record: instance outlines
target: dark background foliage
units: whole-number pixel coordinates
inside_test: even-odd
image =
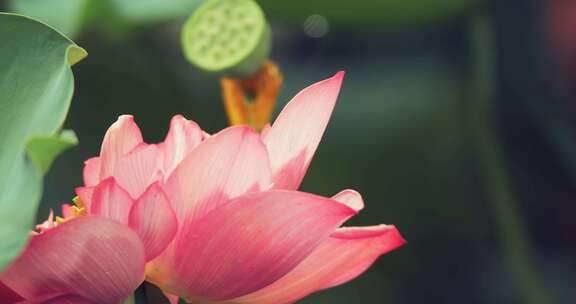
[[[261,1],[274,31],[273,56],[286,75],[277,110],[303,87],[345,68],[347,75],[334,115],[303,185],[303,190],[329,196],[344,188],[355,188],[363,194],[368,208],[350,224],[364,225],[382,223],[396,224],[410,244],[381,258],[367,273],[351,283],[310,297],[302,303],[573,303],[576,283],[576,150],[574,94],[576,86],[576,7],[569,0],[481,1],[448,0],[438,1]],[[89,51],[89,57],[74,67],[77,92],[65,127],[76,130],[81,144],[57,160],[46,180],[46,191],[40,216],[74,196],[73,188],[81,184],[82,161],[98,153],[103,134],[120,113],[134,114],[148,141],[162,141],[171,116],[180,113],[198,122],[209,133],[226,127],[217,77],[195,69],[185,61],[179,46],[180,17],[158,22],[126,24],[97,19],[81,30],[75,41]]]

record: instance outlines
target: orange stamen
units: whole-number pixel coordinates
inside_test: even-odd
[[[272,114],[283,79],[282,73],[276,64],[272,61],[268,60],[263,65],[259,71],[249,78],[245,79],[236,79],[224,77],[221,80],[224,103],[229,121],[230,125],[246,124],[252,126],[255,130],[260,130],[270,121]],[[254,100],[250,100],[249,95],[255,96]]]

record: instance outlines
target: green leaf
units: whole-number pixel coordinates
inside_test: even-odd
[[[84,0],[9,0],[7,6],[10,11],[33,17],[54,27],[69,37],[75,37],[87,28],[97,28],[111,34],[122,35],[134,27],[151,23],[164,22],[179,18],[186,18],[205,0]]]
[[[36,135],[31,137],[27,144],[27,151],[30,159],[40,170],[43,175],[47,172],[55,158],[64,151],[76,145],[78,141],[75,133],[71,130],[65,130],[61,133],[52,135]]]
[[[48,1],[44,0],[13,0],[8,3],[9,9],[14,12],[35,18],[54,27],[69,37],[75,37],[81,30],[85,22],[88,5],[91,0],[52,0]]]
[[[172,0],[168,1],[164,0],[108,0],[116,13],[119,17],[127,22],[140,24],[167,21],[177,18],[183,18],[188,16],[205,0]]]
[[[0,13],[0,82],[0,251],[0,273],[18,255],[26,244],[29,236],[29,231],[33,227],[42,190],[42,176],[58,153],[75,143],[75,138],[69,131],[58,135],[69,108],[73,92],[74,81],[70,66],[86,56],[85,51],[56,30],[38,21],[20,15]]]

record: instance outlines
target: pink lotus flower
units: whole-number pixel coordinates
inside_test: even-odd
[[[56,227],[52,218],[40,229],[41,233],[33,236],[25,250],[8,268],[0,277],[0,303],[6,304],[17,303],[26,303],[63,304],[118,303],[129,296],[144,280],[144,251],[139,237],[130,229],[112,220],[99,217],[84,217],[72,220]]]
[[[73,220],[49,231],[45,234],[64,235],[63,230],[74,230],[70,226],[83,224],[94,216],[111,218],[131,228],[140,237],[145,257],[138,260],[138,254],[128,248],[108,247],[122,257],[135,254],[136,260],[146,267],[146,279],[160,287],[166,293],[192,301],[219,303],[251,303],[272,304],[291,303],[313,292],[345,283],[361,274],[381,255],[406,243],[394,226],[381,225],[368,227],[338,228],[364,207],[361,195],[352,190],[345,190],[330,198],[297,191],[318,145],[332,112],[344,75],[342,71],[333,77],[304,89],[287,105],[274,123],[259,134],[248,127],[231,127],[211,136],[202,131],[198,125],[179,116],[173,117],[166,140],[159,144],[144,143],[140,130],[131,116],[122,116],[109,129],[104,139],[100,156],[87,160],[84,172],[85,187],[76,189],[82,203],[75,207],[78,212],[89,216],[83,220]],[[121,229],[107,221],[94,229],[94,234],[103,229]],[[128,282],[116,277],[113,283],[128,286]],[[40,259],[30,266],[42,268]],[[86,271],[97,261],[90,258]],[[133,274],[126,273],[126,279],[133,279]],[[19,286],[20,281],[9,286]]]

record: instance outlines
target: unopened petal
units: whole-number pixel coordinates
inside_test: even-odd
[[[284,108],[275,121],[270,129],[265,131],[263,139],[269,151],[273,174],[274,188],[279,189],[297,189],[301,183],[325,130],[336,102],[345,72],[338,72],[335,76],[307,87],[296,95]]]
[[[98,217],[83,217],[68,221],[40,235],[32,237],[29,244],[21,256],[14,261],[0,278],[4,284],[32,303],[40,302],[44,300],[61,296],[75,296],[97,303],[117,303],[128,296],[143,281],[144,271],[144,254],[142,244],[136,233],[127,227],[110,220]]]
[[[105,136],[101,147],[100,158],[100,179],[103,179],[113,175],[116,164],[121,157],[143,142],[142,133],[131,115],[121,115],[118,119],[108,130]]]
[[[194,122],[185,118],[181,115],[177,115],[172,118],[169,131],[162,146],[163,162],[164,174],[169,175],[184,158],[195,148],[200,144],[203,139],[203,132],[199,126]]]
[[[325,241],[309,256],[292,271],[274,283],[249,295],[226,302],[238,304],[284,304],[293,303],[316,291],[335,286],[346,282],[355,278],[366,270],[380,256],[406,243],[394,226],[382,225],[369,227],[341,228]]]

